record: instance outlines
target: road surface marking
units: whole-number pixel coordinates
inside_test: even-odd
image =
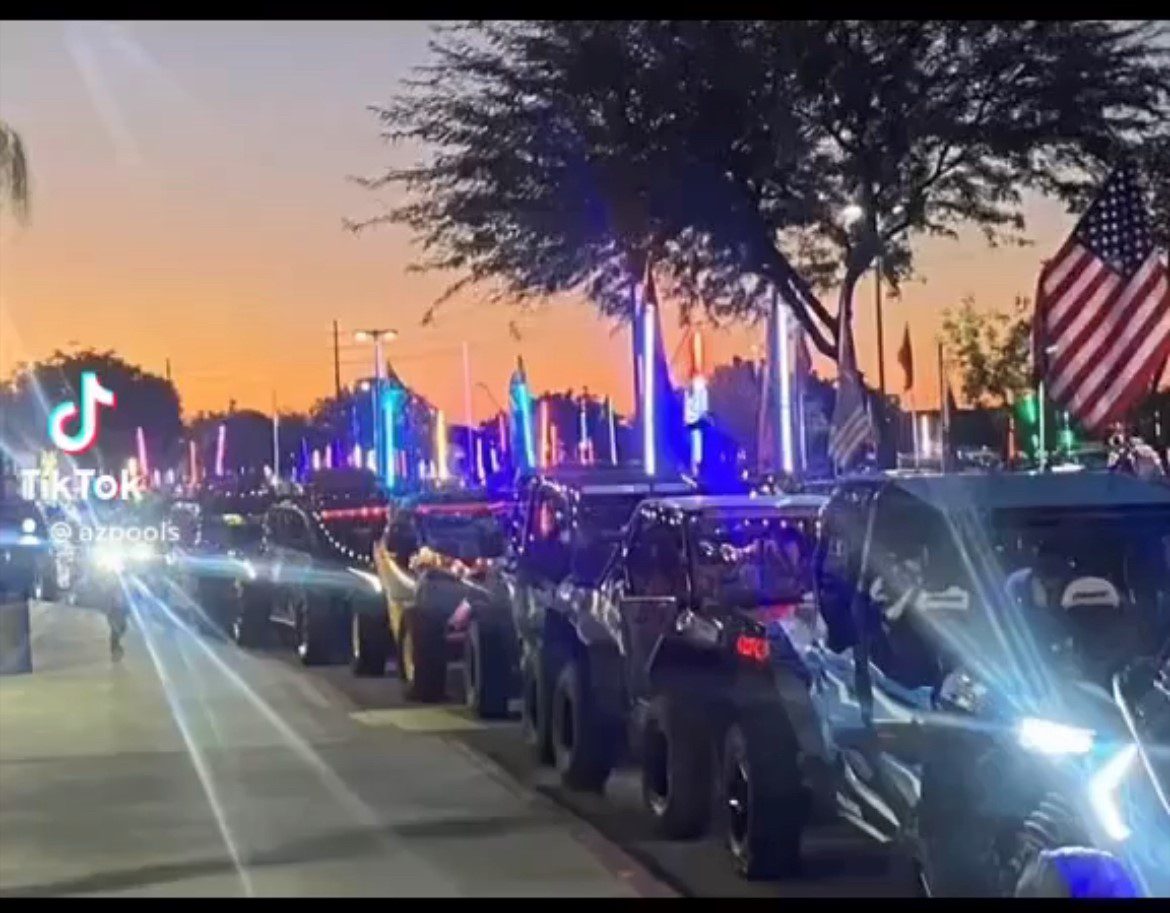
[[[443,732],[473,730],[485,728],[483,723],[446,708],[421,707],[359,711],[350,714],[352,719],[367,726],[378,727],[392,726],[406,731],[421,732]]]

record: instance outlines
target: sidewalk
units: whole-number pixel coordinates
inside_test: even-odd
[[[35,894],[345,896],[635,896],[632,878],[620,876],[573,836],[565,812],[514,792],[440,738],[358,725],[334,693],[291,665],[186,634],[131,631],[122,664],[110,663],[104,617],[86,610],[46,604],[33,606],[33,674],[0,678],[0,896]]]

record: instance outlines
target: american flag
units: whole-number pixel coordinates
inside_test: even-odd
[[[877,433],[867,406],[865,393],[856,364],[850,320],[840,320],[838,334],[838,387],[828,444],[829,454],[835,466],[844,468],[854,460],[863,445],[877,442]],[[847,313],[843,306],[841,314]]]
[[[1040,275],[1034,324],[1035,362],[1039,375],[1047,381],[1049,396],[1093,433],[1121,419],[1148,389],[1170,352],[1170,276],[1152,239],[1150,223],[1133,166],[1126,164],[1115,170],[1056,257],[1047,262]]]

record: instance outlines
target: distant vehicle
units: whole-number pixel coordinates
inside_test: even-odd
[[[782,867],[795,864],[810,807],[828,807],[875,839],[892,844],[914,862],[926,893],[944,895],[1010,895],[1050,891],[1055,877],[1064,892],[1108,895],[1144,892],[1165,875],[1168,835],[1164,798],[1155,805],[1134,753],[1130,697],[1124,695],[1124,676],[1170,640],[1170,489],[1123,474],[1081,472],[1072,474],[1000,474],[843,480],[822,513],[815,570],[816,599],[825,634],[804,644],[782,629],[770,632],[770,654],[802,687],[779,688],[760,707],[760,719],[771,721],[747,747],[738,791],[724,790],[729,813],[749,823],[740,853],[784,857]],[[796,788],[815,801],[812,805],[791,801]],[[1146,800],[1129,801],[1129,790],[1145,791]],[[1165,730],[1151,726],[1148,737],[1165,738]],[[1167,747],[1157,744],[1145,757],[1158,757]]]
[[[680,477],[648,479],[639,469],[620,467],[555,467],[530,477],[518,488],[519,536],[513,559],[502,575],[507,611],[496,600],[476,609],[476,620],[491,643],[508,645],[521,690],[525,738],[536,756],[543,763],[553,762],[552,711],[555,684],[577,647],[550,609],[556,604],[574,600],[581,591],[595,587],[625,535],[626,525],[638,504],[649,496],[693,493],[694,484]]]
[[[376,612],[384,597],[374,564],[373,549],[385,526],[389,498],[371,473],[333,471],[316,476],[300,496],[280,500],[269,508],[264,518],[264,538],[259,554],[257,588],[267,592],[267,599],[250,600],[237,623],[250,643],[263,634],[270,620],[292,633],[298,654],[305,666],[350,662],[354,620],[366,612]]]
[[[172,544],[164,541],[159,531],[169,512],[169,505],[164,499],[152,497],[142,503],[88,502],[81,508],[63,509],[57,522],[68,523],[72,529],[69,550],[72,576],[68,599],[78,604],[105,610],[120,605],[127,609],[138,604],[155,616],[165,615],[167,610],[146,596],[166,597],[168,577],[166,561]],[[153,531],[148,539],[140,535],[146,528]]]
[[[264,517],[275,496],[269,487],[219,486],[203,489],[193,500],[178,500],[172,506],[169,519],[181,538],[171,551],[169,563],[183,595],[181,610],[190,622],[206,633],[230,637],[242,646],[257,646],[262,639],[264,631],[248,621],[261,612],[266,596],[263,587],[257,584],[264,539]]]
[[[391,648],[396,646],[398,671],[408,700],[437,701],[445,698],[448,662],[456,658],[464,661],[465,691],[469,706],[484,718],[506,715],[508,698],[513,688],[502,645],[484,643],[485,634],[476,621],[475,607],[506,594],[498,585],[498,566],[506,557],[507,541],[502,521],[510,505],[492,499],[486,490],[434,490],[406,498],[393,507],[384,535],[375,548],[375,562],[386,600],[381,613],[360,615],[355,624],[354,671],[361,675],[382,675]]]

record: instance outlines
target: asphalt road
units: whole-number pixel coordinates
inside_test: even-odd
[[[450,724],[438,710],[369,717],[330,683],[335,675],[307,673],[273,652],[248,653],[179,629],[132,631],[122,663],[109,659],[104,618],[93,611],[41,604],[33,612],[33,673],[0,677],[0,896],[459,896],[623,897],[672,893],[612,844],[551,801],[518,785],[444,732]]]
[[[518,721],[485,723],[477,720],[462,707],[461,680],[457,666],[449,669],[448,694],[453,703],[421,707],[404,701],[392,667],[385,679],[355,679],[345,666],[302,669],[290,651],[272,650],[309,679],[325,682],[348,697],[371,720],[407,719],[412,714],[449,740],[461,744],[496,765],[519,784],[548,797],[583,820],[681,894],[699,897],[911,897],[917,895],[911,875],[882,847],[843,824],[814,826],[807,834],[804,845],[805,872],[801,878],[777,882],[745,882],[735,874],[717,835],[694,841],[668,841],[655,836],[642,812],[639,779],[634,769],[621,769],[610,779],[603,796],[563,789],[555,772],[536,764],[522,742]]]

